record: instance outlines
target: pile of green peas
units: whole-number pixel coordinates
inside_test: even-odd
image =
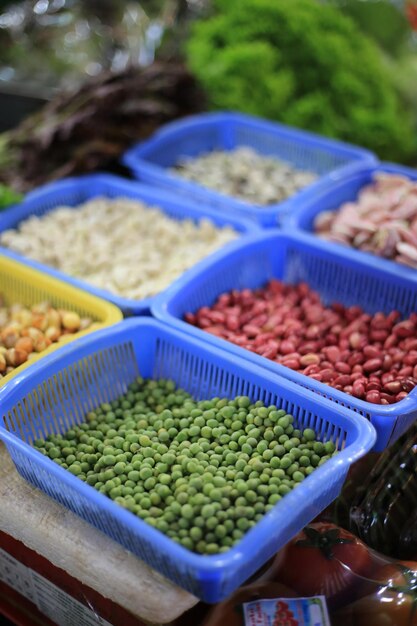
[[[312,429],[297,430],[292,416],[272,405],[267,407],[260,401],[253,403],[245,396],[197,401],[169,380],[154,380],[138,378],[123,396],[88,413],[85,422],[72,428],[62,435],[54,435],[33,442],[36,448],[64,468],[188,549],[201,554],[215,554],[227,551],[277,503],[319,466],[337,452],[333,442],[318,442]]]

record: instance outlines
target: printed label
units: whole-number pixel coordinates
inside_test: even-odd
[[[324,596],[317,596],[308,598],[298,598],[290,599],[286,598],[268,599],[255,601],[243,604],[244,610],[245,626],[331,626],[327,610],[326,601]]]
[[[45,578],[15,559],[4,550],[0,549],[0,580],[18,592],[36,605],[39,611],[60,626],[112,626],[109,622],[101,618],[93,611],[88,608]]]

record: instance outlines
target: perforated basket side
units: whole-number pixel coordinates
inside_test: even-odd
[[[92,323],[86,330],[73,334],[67,335],[41,353],[33,355],[31,359],[0,379],[0,387],[7,384],[19,373],[27,367],[32,366],[45,356],[66,344],[95,330],[108,326],[121,320],[123,315],[120,310],[113,305],[109,303],[38,271],[23,262],[19,262],[5,252],[0,255],[0,294],[7,306],[19,303],[29,307],[46,301],[51,303],[54,307],[61,308],[77,312],[80,316],[92,319]]]
[[[329,174],[341,176],[365,163],[373,164],[378,161],[373,154],[364,149],[281,124],[238,113],[221,112],[197,115],[168,124],[158,131],[149,139],[128,150],[123,156],[123,162],[138,179],[160,187],[167,188],[191,197],[198,198],[214,207],[222,207],[229,212],[244,215],[269,228],[277,225],[292,209],[293,201],[313,197],[332,183]],[[192,158],[214,150],[230,150],[240,146],[249,146],[261,154],[273,156],[302,169],[307,169],[319,175],[319,179],[284,202],[266,206],[255,205],[206,188],[169,171],[181,158]]]
[[[372,404],[355,398],[253,353],[186,323],[183,319],[185,313],[213,303],[221,293],[236,289],[255,288],[265,284],[270,278],[277,278],[289,283],[306,282],[319,293],[326,305],[337,300],[348,306],[358,305],[371,313],[396,309],[405,317],[417,309],[417,275],[407,276],[390,262],[387,268],[381,269],[379,259],[363,259],[350,250],[336,245],[332,246],[306,234],[270,232],[255,236],[243,243],[237,243],[226,252],[219,253],[190,271],[164,294],[156,299],[152,311],[156,317],[175,327],[186,331],[196,337],[203,337],[208,342],[229,351],[297,383],[357,412],[371,420],[378,430],[377,450],[381,450],[394,441],[417,417],[417,391],[412,391],[406,399],[394,405],[384,406]]]
[[[19,223],[33,215],[40,216],[62,205],[74,207],[95,197],[129,197],[143,202],[148,206],[158,206],[164,213],[177,220],[191,219],[196,222],[207,219],[220,227],[229,226],[242,235],[259,232],[260,228],[256,223],[243,217],[225,213],[202,203],[196,204],[187,199],[168,192],[106,174],[96,174],[67,179],[46,185],[27,195],[23,203],[10,208],[0,213],[0,232],[17,227]],[[41,263],[24,258],[26,264],[79,289],[113,303],[127,315],[139,315],[148,314],[153,297],[140,300],[135,300],[118,296],[106,290],[94,286],[81,279],[75,278]],[[4,249],[0,249],[11,258],[22,259],[21,255]]]
[[[306,138],[295,133],[285,133],[271,132],[270,128],[259,125],[238,122],[234,129],[234,136],[235,144],[249,146],[260,154],[274,156],[292,164],[296,168],[308,170],[320,175],[324,175],[337,168],[350,164],[352,160],[352,152],[338,150],[329,143],[317,141],[306,142]]]
[[[333,499],[341,487],[349,465],[373,445],[375,434],[367,422],[311,394],[292,384],[201,342],[189,338],[152,320],[137,319],[124,322],[108,330],[87,337],[46,361],[31,378],[22,376],[18,387],[3,397],[2,408],[4,428],[0,428],[0,437],[4,439],[19,470],[27,479],[64,504],[176,582],[205,600],[214,602],[227,595],[275,553],[284,543]],[[253,400],[262,399],[266,404],[275,403],[293,414],[299,426],[315,428],[320,440],[333,440],[340,451],[337,456],[319,468],[281,502],[229,552],[221,556],[205,557],[191,553],[114,503],[27,445],[37,436],[60,432],[81,421],[84,413],[103,401],[109,401],[122,392],[139,371],[143,376],[169,377],[197,398],[248,394]]]
[[[295,230],[310,232],[314,231],[314,223],[317,216],[324,211],[336,211],[346,202],[355,201],[361,189],[372,182],[375,174],[382,173],[404,176],[412,180],[417,180],[417,170],[412,168],[390,163],[380,163],[376,165],[366,164],[343,176],[332,181],[318,193],[313,196],[303,198],[302,202],[294,203],[292,210],[283,221],[283,228],[290,231]],[[364,254],[357,250],[356,254]],[[365,258],[369,256],[367,253]]]

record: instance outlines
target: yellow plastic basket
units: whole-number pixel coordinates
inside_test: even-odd
[[[36,363],[42,358],[66,344],[93,331],[107,327],[123,319],[123,314],[116,306],[29,266],[0,253],[0,293],[4,298],[7,305],[18,303],[29,306],[45,301],[49,302],[54,306],[76,312],[81,316],[92,318],[93,322],[89,328],[80,332],[63,336],[58,342],[54,343],[42,352],[33,356],[30,360],[16,368],[0,380],[0,388],[6,384],[24,369]]]

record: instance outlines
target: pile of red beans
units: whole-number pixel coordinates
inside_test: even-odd
[[[337,389],[371,403],[384,405],[396,403],[403,399],[417,385],[417,313],[412,313],[408,319],[402,320],[399,312],[367,314],[358,306],[345,307],[338,302],[326,307],[322,304],[319,294],[310,289],[307,284],[289,285],[272,279],[266,286],[255,290],[246,289],[222,294],[212,307],[202,307],[195,313],[186,313],[185,321],[206,331]]]

